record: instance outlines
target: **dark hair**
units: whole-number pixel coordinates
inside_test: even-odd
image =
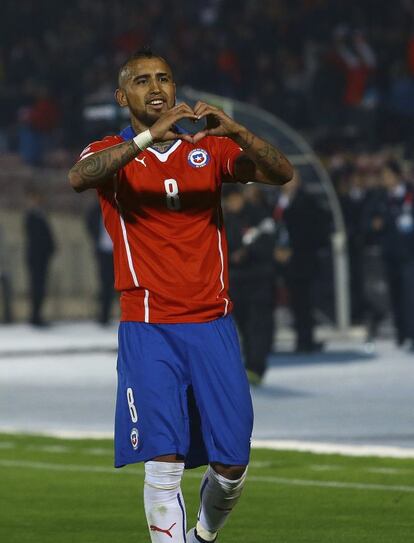
[[[154,54],[151,48],[151,46],[147,45],[136,51],[127,59],[126,63],[127,63],[132,60],[143,57],[147,58],[151,58],[159,56],[155,54]]]
[[[119,70],[118,75],[118,82],[121,87],[121,81],[123,76],[123,72],[125,72],[129,64],[134,61],[143,58],[149,59],[154,58],[158,58],[162,60],[167,64],[164,58],[159,55],[154,53],[149,45],[147,45],[142,48],[136,51],[132,54],[124,61]]]

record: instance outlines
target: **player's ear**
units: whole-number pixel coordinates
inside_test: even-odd
[[[116,100],[118,104],[122,107],[126,107],[128,104],[125,91],[123,89],[119,88],[117,88],[114,94]]]

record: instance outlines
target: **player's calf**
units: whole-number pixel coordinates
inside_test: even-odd
[[[238,501],[243,489],[247,472],[247,467],[238,466],[228,467],[223,470],[221,465],[215,465],[215,469],[211,466],[208,467],[201,482],[200,495],[200,508],[196,528],[189,532],[188,537],[190,543],[205,542],[211,542],[215,541],[219,530],[223,527],[229,515]],[[215,470],[219,470],[226,473],[227,478]]]

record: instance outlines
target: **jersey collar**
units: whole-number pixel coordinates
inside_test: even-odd
[[[163,153],[151,147],[149,147],[145,150],[149,151],[153,154],[162,162],[166,162],[168,158],[178,147],[182,143],[182,139],[178,139],[166,150]],[[120,132],[120,136],[127,141],[132,139],[137,135],[131,125],[125,128]],[[180,128],[179,133],[185,133],[185,131]]]

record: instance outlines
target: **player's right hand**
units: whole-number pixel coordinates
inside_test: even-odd
[[[187,118],[196,121],[198,118],[190,106],[184,103],[181,103],[162,114],[156,122],[149,129],[154,142],[168,141],[168,140],[180,138],[184,139],[186,137],[173,131],[173,127],[180,119]]]

